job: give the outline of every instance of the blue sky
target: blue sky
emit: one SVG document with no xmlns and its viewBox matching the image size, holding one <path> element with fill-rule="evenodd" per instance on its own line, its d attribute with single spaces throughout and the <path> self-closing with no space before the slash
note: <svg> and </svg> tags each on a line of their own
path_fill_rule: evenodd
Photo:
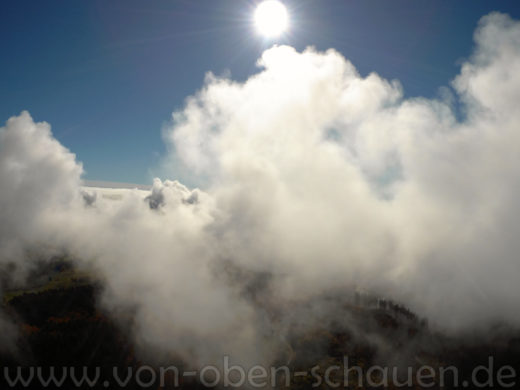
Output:
<svg viewBox="0 0 520 390">
<path fill-rule="evenodd" d="M 173 111 L 182 107 L 185 98 L 201 87 L 206 72 L 211 71 L 218 75 L 229 73 L 234 80 L 243 80 L 257 71 L 255 63 L 263 50 L 273 44 L 256 35 L 250 19 L 256 2 L 241 0 L 194 0 L 34 1 L 19 0 L 2 2 L 0 17 L 0 41 L 2 52 L 0 63 L 0 122 L 27 109 L 36 121 L 49 121 L 57 139 L 76 154 L 86 170 L 85 179 L 142 183 L 150 183 L 154 173 L 158 173 L 161 159 L 165 152 L 160 130 Z M 495 9 L 520 19 L 520 3 L 512 1 L 434 1 L 286 0 L 291 16 L 291 32 L 276 42 L 290 45 L 300 50 L 311 44 L 321 50 L 334 47 L 353 63 L 363 75 L 375 71 L 385 78 L 401 80 L 406 96 L 433 96 L 457 74 L 460 62 L 471 53 L 473 32 L 480 17 Z"/>
</svg>

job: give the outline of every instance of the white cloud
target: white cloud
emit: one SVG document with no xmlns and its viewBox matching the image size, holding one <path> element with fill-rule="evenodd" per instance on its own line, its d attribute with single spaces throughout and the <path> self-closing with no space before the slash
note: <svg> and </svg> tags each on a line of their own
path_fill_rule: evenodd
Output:
<svg viewBox="0 0 520 390">
<path fill-rule="evenodd" d="M 453 81 L 456 91 L 466 104 L 467 120 L 457 122 L 449 102 L 423 99 L 403 99 L 399 83 L 385 81 L 374 73 L 362 79 L 350 63 L 332 49 L 323 54 L 309 48 L 301 54 L 289 47 L 275 47 L 265 52 L 259 62 L 263 70 L 242 84 L 212 77 L 202 91 L 191 99 L 183 111 L 175 114 L 169 139 L 185 164 L 214 178 L 211 191 L 229 219 L 222 228 L 238 246 L 232 250 L 264 263 L 263 254 L 282 272 L 290 272 L 293 286 L 300 286 L 303 293 L 314 294 L 318 289 L 351 280 L 392 293 L 411 304 L 417 311 L 450 326 L 505 319 L 518 322 L 518 291 L 513 287 L 520 278 L 517 245 L 511 233 L 519 228 L 512 215 L 517 215 L 519 116 L 516 104 L 520 99 L 520 79 L 515 71 L 520 57 L 520 24 L 503 14 L 491 14 L 482 19 L 475 36 L 476 47 L 474 56 L 462 66 L 461 74 Z M 496 284 L 501 278 L 508 281 L 506 289 Z"/>
<path fill-rule="evenodd" d="M 20 116 L 9 119 L 5 127 L 0 129 L 0 221 L 0 262 L 18 260 L 29 245 L 42 238 L 41 234 L 46 228 L 46 219 L 51 217 L 54 212 L 64 210 L 76 199 L 82 171 L 81 164 L 76 163 L 74 156 L 53 138 L 48 123 L 34 123 L 28 112 L 23 112 Z"/>
</svg>

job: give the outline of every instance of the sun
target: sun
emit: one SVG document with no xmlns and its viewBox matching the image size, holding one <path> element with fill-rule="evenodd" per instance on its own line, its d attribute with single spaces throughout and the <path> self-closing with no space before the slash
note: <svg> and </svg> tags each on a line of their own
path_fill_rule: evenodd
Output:
<svg viewBox="0 0 520 390">
<path fill-rule="evenodd" d="M 254 20 L 258 32 L 264 36 L 269 38 L 278 36 L 287 29 L 289 20 L 286 7 L 278 0 L 265 0 L 258 5 L 254 14 Z"/>
</svg>

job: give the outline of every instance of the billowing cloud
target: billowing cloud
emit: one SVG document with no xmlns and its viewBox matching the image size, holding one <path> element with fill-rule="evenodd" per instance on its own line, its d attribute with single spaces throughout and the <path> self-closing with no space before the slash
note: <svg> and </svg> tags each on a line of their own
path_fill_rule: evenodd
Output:
<svg viewBox="0 0 520 390">
<path fill-rule="evenodd" d="M 131 308 L 135 315 L 133 327 L 139 345 L 175 353 L 192 362 L 212 361 L 226 353 L 250 363 L 275 354 L 284 321 L 295 321 L 289 302 L 309 299 L 347 287 L 360 288 L 403 302 L 435 324 L 452 329 L 465 329 L 501 321 L 520 326 L 519 208 L 517 204 L 520 186 L 520 113 L 514 104 L 520 100 L 520 76 L 515 72 L 520 62 L 520 23 L 500 13 L 483 17 L 475 34 L 476 50 L 453 82 L 454 93 L 464 103 L 464 120 L 458 120 L 448 100 L 404 99 L 399 83 L 386 81 L 374 73 L 362 78 L 351 63 L 336 51 L 319 52 L 310 48 L 301 53 L 287 46 L 269 48 L 259 59 L 260 72 L 241 83 L 209 75 L 203 88 L 176 113 L 164 136 L 174 155 L 168 158 L 209 182 L 205 190 L 191 190 L 176 181 L 156 179 L 151 191 L 120 189 L 118 194 L 81 192 L 81 164 L 52 137 L 48 124 L 35 124 L 27 113 L 10 119 L 0 133 L 0 262 L 22 261 L 25 248 L 42 246 L 66 250 L 80 260 L 79 266 L 95 268 L 105 282 L 103 304 L 114 312 Z"/>
<path fill-rule="evenodd" d="M 64 212 L 78 197 L 82 167 L 75 160 L 75 156 L 63 147 L 51 134 L 48 123 L 34 123 L 28 112 L 23 112 L 20 116 L 9 119 L 5 127 L 0 129 L 0 221 L 0 263 L 10 262 L 22 268 L 20 260 L 31 246 L 44 238 L 48 219 L 52 219 L 55 212 Z"/>
<path fill-rule="evenodd" d="M 514 232 L 518 232 L 516 201 L 520 176 L 518 157 L 520 115 L 515 107 L 520 97 L 520 77 L 515 73 L 520 57 L 520 25 L 505 15 L 496 13 L 482 18 L 475 35 L 476 51 L 453 82 L 454 91 L 464 105 L 464 121 L 457 120 L 452 106 L 444 100 L 403 99 L 400 84 L 382 79 L 375 73 L 361 78 L 352 64 L 332 49 L 323 54 L 310 48 L 300 54 L 290 47 L 275 47 L 265 52 L 259 61 L 262 71 L 242 84 L 210 76 L 205 87 L 174 115 L 173 125 L 166 137 L 185 165 L 214 179 L 211 191 L 226 217 L 219 222 L 242 262 L 261 264 L 288 276 L 290 294 L 314 294 L 317 289 L 351 283 L 394 294 L 419 312 L 450 326 L 506 319 L 519 322 L 518 291 L 513 287 L 520 276 L 519 250 Z"/>
</svg>

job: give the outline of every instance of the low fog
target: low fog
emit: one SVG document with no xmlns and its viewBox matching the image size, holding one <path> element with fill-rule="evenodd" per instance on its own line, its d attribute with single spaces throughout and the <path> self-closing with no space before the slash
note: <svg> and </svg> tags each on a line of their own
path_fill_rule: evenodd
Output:
<svg viewBox="0 0 520 390">
<path fill-rule="evenodd" d="M 482 328 L 497 323 L 520 326 L 520 208 L 518 201 L 520 194 L 520 23 L 496 12 L 483 18 L 476 31 L 474 54 L 462 64 L 459 74 L 437 99 L 406 98 L 398 81 L 385 80 L 374 72 L 363 78 L 349 61 L 332 49 L 322 53 L 310 48 L 301 53 L 285 45 L 266 50 L 258 61 L 259 71 L 243 83 L 209 74 L 202 89 L 188 99 L 162 133 L 169 151 L 162 164 L 177 179 L 176 172 L 188 172 L 190 179 L 204 184 L 201 189 L 190 189 L 178 181 L 155 179 L 151 191 L 122 189 L 110 191 L 84 187 L 82 180 L 83 167 L 76 157 L 53 137 L 48 123 L 35 123 L 27 111 L 9 119 L 0 134 L 0 263 L 20 285 L 34 265 L 35 252 L 41 258 L 65 252 L 78 261 L 77 266 L 95 270 L 103 281 L 102 306 L 115 316 L 131 309 L 135 316 L 129 327 L 138 346 L 177 355 L 194 364 L 230 355 L 248 365 L 275 357 L 287 322 L 312 323 L 313 318 L 296 318 L 290 302 L 302 302 L 344 288 L 359 289 L 404 303 L 434 326 L 453 332 Z M 0 325 L 14 331 L 2 314 Z M 265 308 L 277 306 L 276 317 Z"/>
</svg>

